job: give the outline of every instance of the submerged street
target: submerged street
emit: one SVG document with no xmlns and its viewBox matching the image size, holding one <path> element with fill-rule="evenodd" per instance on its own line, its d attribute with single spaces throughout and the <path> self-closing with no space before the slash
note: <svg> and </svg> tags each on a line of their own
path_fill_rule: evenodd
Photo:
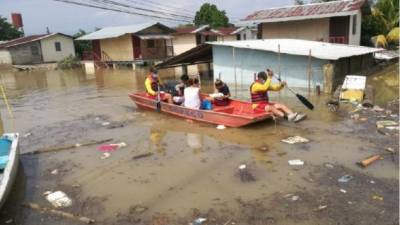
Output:
<svg viewBox="0 0 400 225">
<path fill-rule="evenodd" d="M 74 224 L 83 224 L 79 221 L 69 220 L 23 207 L 22 203 L 30 202 L 51 207 L 43 195 L 46 191 L 64 191 L 72 200 L 72 206 L 61 210 L 95 219 L 95 224 L 144 224 L 148 225 L 187 224 L 200 217 L 208 219 L 206 224 L 224 225 L 231 224 L 305 224 L 397 224 L 399 195 L 398 185 L 399 179 L 398 130 L 386 130 L 383 134 L 376 129 L 376 121 L 385 120 L 398 121 L 398 65 L 393 65 L 394 77 L 389 83 L 397 83 L 376 94 L 377 105 L 392 112 L 379 112 L 366 108 L 355 112 L 356 107 L 351 104 L 342 104 L 338 112 L 331 112 L 325 104 L 330 96 L 307 95 L 315 106 L 315 111 L 309 111 L 286 90 L 272 99 L 281 102 L 307 114 L 307 119 L 299 123 L 289 123 L 280 119 L 277 123 L 270 120 L 241 128 L 227 128 L 219 131 L 214 125 L 193 122 L 163 114 L 138 109 L 128 97 L 129 92 L 143 90 L 146 69 L 97 70 L 95 75 L 86 75 L 82 69 L 66 70 L 40 70 L 28 72 L 17 72 L 7 69 L 0 69 L 0 78 L 6 90 L 15 118 L 11 119 L 2 100 L 1 111 L 3 132 L 20 132 L 21 164 L 15 187 L 0 215 L 0 224 L 43 225 Z M 34 151 L 78 144 L 111 139 L 108 143 L 124 142 L 128 145 L 111 152 L 107 157 L 94 145 L 77 147 L 55 152 L 36 154 L 27 154 Z M 356 163 L 375 154 L 382 154 L 383 158 L 366 168 L 359 167 Z M 309 139 L 309 143 L 289 144 L 280 141 L 291 136 L 299 136 Z M 212 78 L 203 77 L 201 82 L 203 91 L 212 93 Z M 240 86 L 236 97 L 248 100 L 248 87 Z M 160 74 L 163 79 L 179 79 L 170 70 Z M 378 75 L 368 78 L 368 84 L 379 83 L 382 78 Z M 287 162 L 294 159 L 304 160 L 304 165 L 292 166 Z M 342 183 L 337 180 L 345 175 L 352 175 L 352 180 Z M 247 167 L 246 174 L 240 173 L 238 167 L 244 163 Z M 351 119 L 356 112 L 362 119 Z M 394 153 L 387 152 L 386 148 L 394 149 Z M 387 106 L 394 99 L 394 104 Z"/>
</svg>

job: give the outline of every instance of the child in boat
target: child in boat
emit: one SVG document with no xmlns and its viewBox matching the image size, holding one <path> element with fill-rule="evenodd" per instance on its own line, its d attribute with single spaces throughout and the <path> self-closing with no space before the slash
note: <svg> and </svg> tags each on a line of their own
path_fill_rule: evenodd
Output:
<svg viewBox="0 0 400 225">
<path fill-rule="evenodd" d="M 153 66 L 151 69 L 150 67 L 150 72 L 145 81 L 145 86 L 146 92 L 148 96 L 154 99 L 157 99 L 157 92 L 160 91 L 160 99 L 163 101 L 167 101 L 168 103 L 172 103 L 172 98 L 171 94 L 163 92 L 159 90 L 158 89 L 159 86 L 163 86 L 162 85 L 159 78 L 157 71 Z"/>
<path fill-rule="evenodd" d="M 178 94 L 177 96 L 173 96 L 173 101 L 174 103 L 179 105 L 183 103 L 184 99 L 183 94 L 184 96 L 184 89 L 189 86 L 188 85 L 189 76 L 187 75 L 182 75 L 180 78 L 180 83 L 179 83 L 175 86 L 175 90 Z"/>
<path fill-rule="evenodd" d="M 218 106 L 225 106 L 229 105 L 229 97 L 231 96 L 230 93 L 229 87 L 223 81 L 219 79 L 215 79 L 217 80 L 214 83 L 215 87 L 215 91 L 214 94 L 210 94 L 209 98 L 206 99 L 210 100 L 213 103 Z"/>
<path fill-rule="evenodd" d="M 189 86 L 184 89 L 184 101 L 183 105 L 186 107 L 194 109 L 200 109 L 201 103 L 200 91 L 199 84 L 199 80 L 196 78 L 189 78 L 188 80 L 188 84 Z"/>
<path fill-rule="evenodd" d="M 257 79 L 250 87 L 250 91 L 251 97 L 252 107 L 254 111 L 261 111 L 272 112 L 274 116 L 280 117 L 282 118 L 286 117 L 289 121 L 293 122 L 297 122 L 305 118 L 304 114 L 295 113 L 285 105 L 278 103 L 273 103 L 269 102 L 268 91 L 280 91 L 286 84 L 285 80 L 277 84 L 271 84 L 273 74 L 272 70 L 267 70 L 267 73 L 263 71 L 257 74 Z"/>
</svg>

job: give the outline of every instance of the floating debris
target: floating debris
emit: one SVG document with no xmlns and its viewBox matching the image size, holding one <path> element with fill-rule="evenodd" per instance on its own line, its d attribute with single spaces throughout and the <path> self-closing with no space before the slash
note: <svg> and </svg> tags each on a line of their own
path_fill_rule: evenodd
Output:
<svg viewBox="0 0 400 225">
<path fill-rule="evenodd" d="M 397 122 L 389 120 L 380 120 L 382 121 L 378 121 L 377 120 L 376 125 L 378 129 L 383 128 L 387 126 L 397 126 L 398 124 Z"/>
<path fill-rule="evenodd" d="M 353 179 L 354 177 L 350 175 L 347 174 L 343 176 L 338 179 L 338 182 L 342 183 L 346 183 Z"/>
<path fill-rule="evenodd" d="M 292 201 L 296 201 L 299 200 L 300 197 L 296 195 L 293 195 L 291 198 Z"/>
<path fill-rule="evenodd" d="M 25 138 L 26 138 L 32 135 L 32 133 L 27 133 L 23 135 Z"/>
<path fill-rule="evenodd" d="M 285 139 L 281 140 L 282 142 L 290 144 L 300 143 L 304 143 L 309 142 L 309 140 L 300 136 L 292 136 L 294 137 L 289 137 Z"/>
<path fill-rule="evenodd" d="M 189 224 L 193 225 L 200 225 L 207 221 L 207 219 L 205 218 L 201 218 L 201 217 L 196 219 L 191 223 Z"/>
<path fill-rule="evenodd" d="M 44 194 L 47 194 L 46 198 L 53 206 L 57 208 L 64 207 L 68 207 L 72 205 L 72 201 L 64 192 L 60 191 L 55 191 L 57 192 L 50 193 L 48 192 Z"/>
<path fill-rule="evenodd" d="M 58 174 L 58 170 L 56 169 L 52 170 L 50 173 L 53 175 L 57 175 Z"/>
<path fill-rule="evenodd" d="M 132 159 L 136 160 L 137 159 L 148 157 L 153 155 L 153 153 L 151 152 L 147 152 L 149 153 L 145 153 L 137 155 L 132 157 Z"/>
<path fill-rule="evenodd" d="M 105 122 L 101 123 L 102 126 L 106 126 L 110 125 L 110 122 Z"/>
<path fill-rule="evenodd" d="M 288 161 L 289 165 L 294 166 L 300 166 L 304 165 L 304 161 L 303 161 L 299 159 L 292 159 L 294 160 L 290 160 Z"/>
<path fill-rule="evenodd" d="M 335 167 L 331 164 L 329 163 L 328 163 L 326 163 L 325 166 L 326 168 L 330 168 L 331 169 Z"/>
<path fill-rule="evenodd" d="M 372 199 L 382 201 L 384 200 L 383 197 L 377 195 L 373 195 L 372 198 Z"/>
<path fill-rule="evenodd" d="M 345 193 L 346 193 L 348 192 L 344 189 L 340 189 L 340 192 Z"/>
<path fill-rule="evenodd" d="M 216 128 L 216 129 L 221 130 L 225 129 L 227 128 L 223 125 L 218 125 Z"/>
<path fill-rule="evenodd" d="M 241 181 L 244 182 L 252 182 L 256 180 L 252 173 L 248 170 L 248 168 L 246 164 L 240 164 L 238 168 L 239 172 L 238 173 Z"/>
<path fill-rule="evenodd" d="M 102 160 L 110 157 L 111 155 L 112 154 L 108 152 L 104 152 L 102 156 L 99 158 L 102 159 Z"/>
<path fill-rule="evenodd" d="M 97 150 L 102 151 L 107 151 L 105 152 L 116 150 L 123 147 L 125 147 L 128 145 L 124 142 L 119 142 L 121 143 L 113 144 L 105 144 L 97 147 Z"/>
</svg>

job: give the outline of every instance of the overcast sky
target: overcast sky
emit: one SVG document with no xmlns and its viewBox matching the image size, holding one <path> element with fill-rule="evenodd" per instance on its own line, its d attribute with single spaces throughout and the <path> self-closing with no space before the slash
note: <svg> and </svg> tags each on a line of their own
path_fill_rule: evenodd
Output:
<svg viewBox="0 0 400 225">
<path fill-rule="evenodd" d="M 80 28 L 91 32 L 97 27 L 101 27 L 117 25 L 126 25 L 154 21 L 158 21 L 171 26 L 178 24 L 145 17 L 90 8 L 58 2 L 51 0 L 0 0 L 0 16 L 6 17 L 10 21 L 10 15 L 13 11 L 21 13 L 23 18 L 24 28 L 26 34 L 38 34 L 46 32 L 48 26 L 51 32 L 62 32 L 68 34 L 75 34 Z M 216 4 L 218 8 L 226 11 L 230 19 L 234 21 L 244 17 L 254 11 L 267 8 L 293 4 L 293 0 L 212 0 L 208 1 L 204 0 L 148 0 L 125 0 L 133 2 L 148 2 L 143 4 L 136 4 L 136 6 L 149 8 L 152 3 L 159 3 L 158 7 L 174 7 L 173 11 L 178 11 L 177 8 L 182 8 L 179 11 L 192 14 L 205 2 Z"/>
</svg>

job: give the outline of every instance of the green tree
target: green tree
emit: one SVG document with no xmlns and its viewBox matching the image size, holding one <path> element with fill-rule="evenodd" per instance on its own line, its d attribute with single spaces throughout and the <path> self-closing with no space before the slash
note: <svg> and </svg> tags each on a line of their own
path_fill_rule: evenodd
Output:
<svg viewBox="0 0 400 225">
<path fill-rule="evenodd" d="M 19 31 L 15 28 L 8 22 L 7 23 L 7 19 L 1 16 L 0 17 L 0 41 L 2 41 L 14 39 L 22 36 L 23 33 Z"/>
<path fill-rule="evenodd" d="M 378 47 L 391 47 L 391 45 L 398 45 L 399 39 L 399 0 L 379 0 L 373 6 L 369 15 L 364 16 L 362 23 L 362 45 L 370 45 L 372 44 Z"/>
<path fill-rule="evenodd" d="M 194 21 L 193 21 L 195 25 L 205 25 L 209 24 L 212 28 L 219 27 L 225 27 L 229 26 L 229 20 L 224 10 L 218 10 L 218 9 L 215 4 L 204 3 L 201 7 L 196 13 Z"/>
<path fill-rule="evenodd" d="M 91 52 L 92 50 L 92 46 L 90 41 L 82 40 L 75 40 L 74 43 L 75 47 L 75 51 L 77 55 L 77 56 L 81 58 L 85 52 Z M 75 39 L 82 36 L 87 34 L 87 32 L 81 29 L 77 32 L 77 33 L 73 35 L 74 39 Z"/>
<path fill-rule="evenodd" d="M 303 5 L 306 3 L 302 0 L 294 0 L 294 4 L 297 5 Z"/>
</svg>

